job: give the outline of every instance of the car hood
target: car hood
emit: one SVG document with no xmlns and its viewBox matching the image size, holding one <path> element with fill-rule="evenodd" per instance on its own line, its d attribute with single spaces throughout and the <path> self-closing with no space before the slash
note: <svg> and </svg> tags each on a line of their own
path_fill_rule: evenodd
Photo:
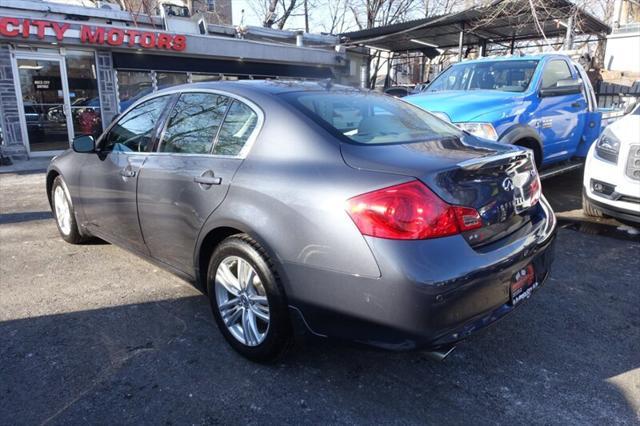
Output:
<svg viewBox="0 0 640 426">
<path fill-rule="evenodd" d="M 617 139 L 619 139 L 622 145 L 626 146 L 640 143 L 640 132 L 637 131 L 640 129 L 640 115 L 627 115 L 607 126 L 607 129 L 614 134 Z"/>
<path fill-rule="evenodd" d="M 405 97 L 404 100 L 430 112 L 441 112 L 447 114 L 451 122 L 465 122 L 472 121 L 478 117 L 492 111 L 503 110 L 511 110 L 515 104 L 521 103 L 523 99 L 522 95 L 511 92 L 507 92 L 491 90 L 475 90 L 471 91 L 456 91 L 426 92 Z"/>
</svg>

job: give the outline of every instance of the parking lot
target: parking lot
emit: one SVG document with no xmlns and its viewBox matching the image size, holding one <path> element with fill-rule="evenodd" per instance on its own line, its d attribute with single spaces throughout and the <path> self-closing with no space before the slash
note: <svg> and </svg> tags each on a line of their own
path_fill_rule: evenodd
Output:
<svg viewBox="0 0 640 426">
<path fill-rule="evenodd" d="M 549 282 L 517 313 L 460 345 L 446 361 L 437 363 L 421 352 L 391 353 L 326 341 L 302 341 L 282 360 L 271 367 L 250 363 L 235 353 L 217 331 L 206 298 L 184 281 L 110 244 L 68 245 L 59 237 L 46 200 L 43 172 L 0 173 L 0 424 L 143 424 L 234 424 L 315 423 L 484 424 L 493 423 L 562 424 L 637 424 L 640 420 L 640 246 L 636 230 L 608 219 L 599 224 L 585 221 L 580 212 L 580 172 L 556 177 L 542 184 L 561 221 L 554 267 Z"/>
</svg>

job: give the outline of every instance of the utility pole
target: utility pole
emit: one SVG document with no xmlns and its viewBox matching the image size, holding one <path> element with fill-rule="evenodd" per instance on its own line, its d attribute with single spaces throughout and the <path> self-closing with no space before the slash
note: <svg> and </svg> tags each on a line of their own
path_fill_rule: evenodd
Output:
<svg viewBox="0 0 640 426">
<path fill-rule="evenodd" d="M 308 33 L 309 33 L 309 24 L 308 5 L 308 0 L 304 0 L 304 9 L 305 27 L 305 32 Z"/>
</svg>

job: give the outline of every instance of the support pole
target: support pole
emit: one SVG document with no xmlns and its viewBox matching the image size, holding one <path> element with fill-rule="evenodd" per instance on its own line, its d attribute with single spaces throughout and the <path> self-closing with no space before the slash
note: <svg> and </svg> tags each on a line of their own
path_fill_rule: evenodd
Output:
<svg viewBox="0 0 640 426">
<path fill-rule="evenodd" d="M 480 56 L 483 57 L 487 56 L 487 51 L 486 53 L 487 45 L 487 41 L 486 39 L 482 39 L 481 41 L 480 48 Z"/>
<path fill-rule="evenodd" d="M 461 28 L 459 35 L 459 46 L 458 61 L 461 62 L 463 58 L 463 52 L 464 32 L 464 23 L 462 23 Z"/>
<path fill-rule="evenodd" d="M 574 13 L 572 13 L 569 18 L 567 24 L 566 35 L 565 39 L 564 48 L 566 50 L 572 50 L 573 46 L 573 33 L 574 17 Z"/>
<path fill-rule="evenodd" d="M 304 12 L 305 28 L 305 32 L 308 33 L 309 33 L 309 23 L 308 4 L 308 0 L 304 0 Z"/>
<path fill-rule="evenodd" d="M 510 44 L 510 54 L 512 55 L 514 54 L 515 46 L 515 37 L 512 37 Z"/>
</svg>

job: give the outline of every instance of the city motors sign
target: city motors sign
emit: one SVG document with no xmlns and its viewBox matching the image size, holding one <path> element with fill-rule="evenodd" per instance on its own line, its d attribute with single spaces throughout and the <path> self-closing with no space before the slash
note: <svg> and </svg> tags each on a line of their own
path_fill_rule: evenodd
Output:
<svg viewBox="0 0 640 426">
<path fill-rule="evenodd" d="M 173 51 L 183 51 L 186 47 L 186 37 L 182 35 L 175 35 L 128 28 L 98 27 L 81 24 L 79 32 L 80 42 L 85 44 L 98 45 L 104 45 L 116 47 L 127 47 L 147 49 L 161 49 Z M 65 35 L 70 28 L 72 24 L 43 20 L 35 20 L 7 17 L 0 17 L 0 35 L 13 38 L 29 38 L 33 33 L 39 39 L 44 39 L 46 30 L 51 31 L 58 41 L 64 41 Z"/>
</svg>

